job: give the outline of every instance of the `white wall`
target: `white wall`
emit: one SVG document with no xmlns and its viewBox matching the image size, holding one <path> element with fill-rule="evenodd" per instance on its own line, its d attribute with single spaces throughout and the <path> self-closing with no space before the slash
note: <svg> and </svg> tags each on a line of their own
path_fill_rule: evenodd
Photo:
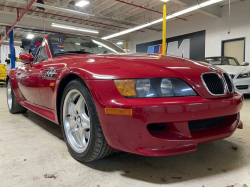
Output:
<svg viewBox="0 0 250 187">
<path fill-rule="evenodd" d="M 181 20 L 169 22 L 167 24 L 167 38 L 181 35 L 203 30 L 206 30 L 206 56 L 221 56 L 221 41 L 231 39 L 237 38 L 246 37 L 245 61 L 250 62 L 250 0 L 248 0 L 241 2 L 233 3 L 231 7 L 231 34 L 228 34 L 229 23 L 228 12 L 228 6 L 222 7 L 222 18 L 215 18 L 209 17 L 203 14 L 196 14 L 192 16 L 187 18 L 189 21 L 181 21 Z M 136 44 L 148 42 L 162 39 L 162 32 L 148 31 L 148 30 L 144 33 L 137 33 L 130 36 L 131 43 L 130 47 L 130 51 L 136 52 Z"/>
</svg>

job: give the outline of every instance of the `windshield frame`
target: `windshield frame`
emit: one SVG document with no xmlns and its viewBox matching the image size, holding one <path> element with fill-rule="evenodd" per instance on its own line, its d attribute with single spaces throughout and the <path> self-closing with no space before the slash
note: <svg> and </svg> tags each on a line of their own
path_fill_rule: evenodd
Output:
<svg viewBox="0 0 250 187">
<path fill-rule="evenodd" d="M 51 38 L 55 37 L 59 37 L 61 36 L 66 37 L 64 36 L 69 37 L 89 37 L 93 40 L 92 41 L 96 39 L 97 40 L 102 40 L 106 42 L 110 43 L 117 47 L 120 51 L 116 53 L 113 54 L 121 54 L 126 53 L 122 48 L 114 43 L 113 43 L 110 41 L 101 39 L 101 38 L 90 36 L 85 36 L 66 34 L 52 34 L 47 37 L 48 46 L 51 54 L 51 56 L 52 58 L 62 56 L 70 55 L 74 55 L 81 54 L 81 53 L 74 53 L 70 54 L 69 55 L 70 51 L 67 55 L 67 51 L 65 51 L 66 54 L 62 54 L 58 55 L 54 53 L 53 47 L 52 45 Z M 106 55 L 102 53 L 91 53 L 85 52 L 87 53 L 82 53 L 83 54 L 89 54 L 102 55 Z"/>
<path fill-rule="evenodd" d="M 211 64 L 207 62 L 204 62 L 208 59 L 221 58 L 221 59 L 223 58 L 227 59 L 231 59 L 235 61 L 237 65 L 237 66 L 241 66 L 237 59 L 233 57 L 227 57 L 220 56 L 216 57 L 207 57 L 203 59 L 199 60 L 206 63 L 210 65 L 221 66 L 226 66 L 223 64 Z M 235 66 L 233 65 L 229 64 L 231 65 L 229 66 Z"/>
</svg>

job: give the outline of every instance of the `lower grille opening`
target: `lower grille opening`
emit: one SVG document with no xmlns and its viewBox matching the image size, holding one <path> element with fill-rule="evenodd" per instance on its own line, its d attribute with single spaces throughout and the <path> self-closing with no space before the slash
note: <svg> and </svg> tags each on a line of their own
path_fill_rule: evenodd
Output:
<svg viewBox="0 0 250 187">
<path fill-rule="evenodd" d="M 188 124 L 190 131 L 200 130 L 216 126 L 224 122 L 226 118 L 227 117 L 220 117 L 216 118 L 213 118 L 201 120 L 194 121 L 190 121 Z"/>
<path fill-rule="evenodd" d="M 236 88 L 240 90 L 244 89 L 248 89 L 249 86 L 247 85 L 239 85 L 241 86 L 236 86 Z"/>
<path fill-rule="evenodd" d="M 164 131 L 165 127 L 164 128 L 164 124 L 160 123 L 158 124 L 149 124 L 147 127 L 148 131 L 151 132 L 160 132 Z"/>
</svg>

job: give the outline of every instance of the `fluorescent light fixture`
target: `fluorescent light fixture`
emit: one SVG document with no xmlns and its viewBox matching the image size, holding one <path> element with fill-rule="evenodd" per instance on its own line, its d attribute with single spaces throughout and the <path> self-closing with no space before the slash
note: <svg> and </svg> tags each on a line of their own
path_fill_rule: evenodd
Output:
<svg viewBox="0 0 250 187">
<path fill-rule="evenodd" d="M 79 31 L 93 33 L 98 34 L 99 32 L 100 31 L 89 29 L 77 27 L 66 25 L 59 24 L 55 23 L 51 23 L 53 24 L 50 26 L 55 27 L 66 29 Z"/>
<path fill-rule="evenodd" d="M 89 4 L 89 2 L 84 0 L 80 1 L 75 4 L 75 6 L 82 7 L 87 6 L 85 5 Z"/>
<path fill-rule="evenodd" d="M 167 21 L 168 20 L 173 18 L 193 11 L 210 5 L 216 3 L 223 1 L 224 0 L 209 0 L 209 1 L 199 4 L 189 8 L 183 10 L 175 13 L 166 17 Z M 150 22 L 146 24 L 140 25 L 136 27 L 119 32 L 102 38 L 102 39 L 106 40 L 112 38 L 126 34 L 136 31 L 149 26 L 159 23 L 163 21 L 163 18 L 160 18 L 160 19 Z"/>
<path fill-rule="evenodd" d="M 159 1 L 167 2 L 170 0 L 161 0 Z"/>
<path fill-rule="evenodd" d="M 92 39 L 93 42 L 99 45 L 99 46 L 97 47 L 102 46 L 114 52 L 115 53 L 119 53 L 117 51 L 113 49 L 102 43 Z"/>
<path fill-rule="evenodd" d="M 75 44 L 80 46 L 82 44 L 78 43 L 75 43 Z"/>
<path fill-rule="evenodd" d="M 14 41 L 14 43 L 18 43 L 21 44 L 23 42 L 19 41 Z M 9 40 L 4 40 L 5 43 L 9 43 Z"/>
<path fill-rule="evenodd" d="M 123 45 L 123 42 L 117 42 L 117 45 Z"/>
<path fill-rule="evenodd" d="M 87 13 L 82 12 L 80 11 L 76 11 L 71 9 L 67 9 L 59 7 L 52 6 L 44 4 L 39 3 L 35 3 L 31 6 L 41 7 L 47 9 L 49 9 L 63 12 L 71 14 L 81 15 L 90 16 L 95 16 L 95 15 Z"/>
<path fill-rule="evenodd" d="M 29 39 L 33 39 L 34 37 L 34 35 L 32 34 L 28 34 L 26 38 Z"/>
</svg>

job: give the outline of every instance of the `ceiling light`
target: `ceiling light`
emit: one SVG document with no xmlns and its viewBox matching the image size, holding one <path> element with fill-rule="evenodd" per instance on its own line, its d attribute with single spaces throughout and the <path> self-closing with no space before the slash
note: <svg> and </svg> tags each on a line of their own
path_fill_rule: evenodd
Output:
<svg viewBox="0 0 250 187">
<path fill-rule="evenodd" d="M 29 39 L 33 39 L 34 37 L 34 35 L 32 34 L 28 34 L 26 38 Z"/>
<path fill-rule="evenodd" d="M 100 46 L 102 46 L 114 52 L 115 53 L 119 53 L 117 51 L 102 43 L 92 39 L 93 42 Z"/>
<path fill-rule="evenodd" d="M 224 0 L 209 0 L 209 1 L 199 4 L 189 8 L 183 10 L 175 13 L 166 17 L 167 20 L 187 13 L 210 5 Z M 126 34 L 136 31 L 149 26 L 159 23 L 163 21 L 163 18 L 160 18 L 160 19 L 150 22 L 146 24 L 140 25 L 136 27 L 119 32 L 102 38 L 104 40 L 112 38 Z"/>
<path fill-rule="evenodd" d="M 117 45 L 123 45 L 123 42 L 117 42 Z"/>
<path fill-rule="evenodd" d="M 79 31 L 93 33 L 98 34 L 99 32 L 100 31 L 89 29 L 77 27 L 66 25 L 58 24 L 54 23 L 53 22 L 51 26 L 54 27 L 56 27 L 66 29 Z"/>
<path fill-rule="evenodd" d="M 34 3 L 32 6 L 40 7 L 53 10 L 64 12 L 72 14 L 81 15 L 94 16 L 96 15 L 85 13 L 80 11 L 76 11 L 71 9 L 67 9 L 59 7 L 52 6 L 44 4 L 38 3 Z"/>
<path fill-rule="evenodd" d="M 161 0 L 159 1 L 167 2 L 170 0 Z"/>
<path fill-rule="evenodd" d="M 14 41 L 14 43 L 19 43 L 19 44 L 23 42 L 19 41 Z M 11 41 L 7 40 L 4 40 L 5 43 L 9 43 Z"/>
<path fill-rule="evenodd" d="M 89 5 L 89 2 L 84 0 L 80 1 L 74 5 L 77 5 L 75 6 L 83 7 L 87 5 L 88 3 Z"/>
<path fill-rule="evenodd" d="M 80 46 L 82 44 L 78 43 L 75 43 L 75 44 Z"/>
</svg>

